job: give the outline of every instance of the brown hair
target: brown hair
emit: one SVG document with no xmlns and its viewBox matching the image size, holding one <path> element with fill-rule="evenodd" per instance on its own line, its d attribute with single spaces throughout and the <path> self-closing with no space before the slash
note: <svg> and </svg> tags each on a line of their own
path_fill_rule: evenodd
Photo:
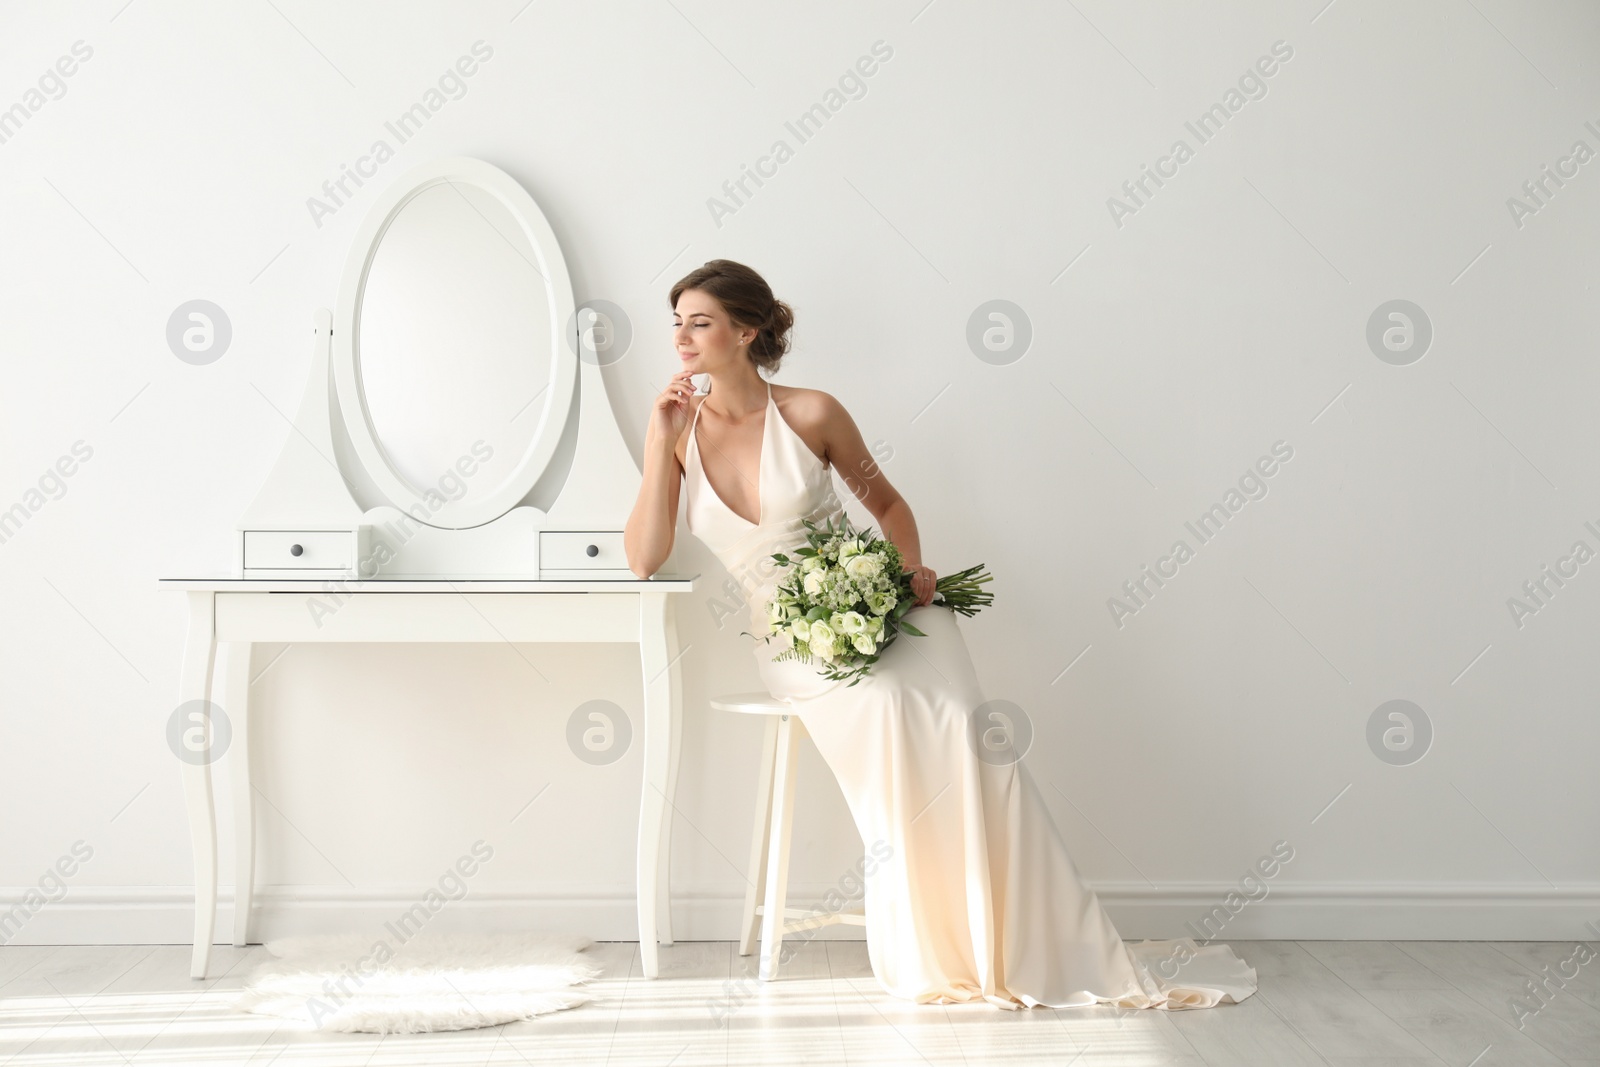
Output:
<svg viewBox="0 0 1600 1067">
<path fill-rule="evenodd" d="M 788 334 L 793 325 L 793 310 L 788 304 L 775 298 L 769 285 L 758 272 L 743 264 L 726 259 L 713 259 L 681 278 L 671 289 L 669 303 L 675 309 L 682 292 L 690 289 L 701 290 L 715 298 L 727 312 L 737 327 L 756 328 L 758 332 L 748 345 L 751 357 L 758 369 L 765 369 L 769 376 L 777 371 L 782 358 L 789 348 Z"/>
</svg>

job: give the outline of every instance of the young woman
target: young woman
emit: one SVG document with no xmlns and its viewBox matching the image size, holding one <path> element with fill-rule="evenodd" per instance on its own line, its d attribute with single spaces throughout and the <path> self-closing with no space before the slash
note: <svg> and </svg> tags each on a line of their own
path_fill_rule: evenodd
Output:
<svg viewBox="0 0 1600 1067">
<path fill-rule="evenodd" d="M 981 759 L 968 731 L 985 700 L 953 611 L 932 605 L 936 573 L 922 564 L 916 523 L 906 502 L 877 467 L 849 413 L 826 391 L 768 385 L 787 348 L 793 314 L 753 269 L 719 258 L 686 275 L 669 292 L 680 367 L 654 405 L 646 437 L 643 483 L 624 535 L 630 569 L 643 578 L 655 573 L 671 553 L 681 492 L 689 530 L 712 550 L 737 581 L 748 605 L 750 633 L 766 635 L 765 601 L 783 575 L 770 556 L 804 542 L 806 518 L 818 524 L 844 517 L 832 480 L 836 471 L 906 560 L 918 604 L 904 617 L 926 635 L 900 637 L 857 685 L 826 680 L 812 664 L 770 661 L 776 646 L 752 641 L 761 678 L 774 697 L 789 700 L 839 783 L 862 839 L 877 861 L 863 891 L 868 951 L 874 974 L 890 994 L 919 1002 L 986 1001 L 1003 1008 L 1111 1003 L 1121 1007 L 1192 1008 L 1242 1000 L 1256 990 L 1256 972 L 1225 945 L 1182 939 L 1125 945 L 1092 891 L 1082 883 L 1032 777 L 1020 761 Z M 690 376 L 709 374 L 710 392 L 696 396 Z"/>
</svg>

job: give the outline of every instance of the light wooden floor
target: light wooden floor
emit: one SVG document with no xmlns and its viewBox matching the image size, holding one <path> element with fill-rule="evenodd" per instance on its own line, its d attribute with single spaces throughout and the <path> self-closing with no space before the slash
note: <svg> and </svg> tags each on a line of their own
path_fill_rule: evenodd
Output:
<svg viewBox="0 0 1600 1067">
<path fill-rule="evenodd" d="M 598 1065 L 917 1064 L 1192 1065 L 1290 1067 L 1321 1064 L 1454 1067 L 1600 1065 L 1600 959 L 1589 963 L 1519 1032 L 1508 1003 L 1528 978 L 1572 953 L 1571 943 L 1443 942 L 1228 942 L 1258 970 L 1259 992 L 1241 1004 L 1184 1012 L 1117 1012 L 1109 1008 L 1005 1011 L 982 1005 L 915 1005 L 885 996 L 871 975 L 863 941 L 803 942 L 777 982 L 764 985 L 738 983 L 752 962 L 730 942 L 693 942 L 662 948 L 662 978 L 641 978 L 636 943 L 604 942 L 589 950 L 606 970 L 591 1004 L 515 1024 L 464 1032 L 402 1036 L 307 1033 L 284 1021 L 234 1011 L 228 1001 L 265 949 L 216 947 L 208 980 L 188 979 L 186 946 L 0 947 L 0 1065 L 233 1065 L 594 1064 Z"/>
</svg>

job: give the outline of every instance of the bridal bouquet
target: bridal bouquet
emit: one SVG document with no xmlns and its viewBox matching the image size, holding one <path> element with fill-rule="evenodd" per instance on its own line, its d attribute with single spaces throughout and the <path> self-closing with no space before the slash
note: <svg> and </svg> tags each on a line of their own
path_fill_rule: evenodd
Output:
<svg viewBox="0 0 1600 1067">
<path fill-rule="evenodd" d="M 767 642 L 777 639 L 782 649 L 772 661 L 821 659 L 826 666 L 820 672 L 829 679 L 860 681 L 901 631 L 918 636 L 927 636 L 902 618 L 917 603 L 911 587 L 911 572 L 904 570 L 901 553 L 891 542 L 874 536 L 871 530 L 854 531 L 845 517 L 836 530 L 831 517 L 823 530 L 810 520 L 802 520 L 809 531 L 806 544 L 787 553 L 773 553 L 776 563 L 793 568 L 777 586 L 765 609 L 772 632 L 759 640 Z M 947 607 L 969 616 L 992 602 L 992 593 L 979 588 L 993 577 L 980 565 L 937 579 L 932 605 Z"/>
</svg>

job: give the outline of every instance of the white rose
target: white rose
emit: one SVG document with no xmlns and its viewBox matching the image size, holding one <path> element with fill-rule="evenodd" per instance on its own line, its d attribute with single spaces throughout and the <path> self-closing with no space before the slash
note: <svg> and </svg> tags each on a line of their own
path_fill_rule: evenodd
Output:
<svg viewBox="0 0 1600 1067">
<path fill-rule="evenodd" d="M 831 662 L 834 657 L 835 634 L 825 621 L 818 620 L 811 623 L 809 631 L 809 643 L 814 653 L 818 655 L 825 660 Z"/>
<path fill-rule="evenodd" d="M 864 655 L 873 655 L 877 649 L 876 637 L 867 633 L 857 633 L 850 638 L 856 650 Z"/>
<path fill-rule="evenodd" d="M 805 573 L 803 579 L 803 589 L 809 596 L 816 597 L 821 595 L 827 584 L 827 576 L 825 570 L 815 569 Z"/>
<path fill-rule="evenodd" d="M 866 633 L 867 620 L 861 613 L 851 610 L 838 615 L 832 627 L 838 632 L 848 635 L 854 635 Z"/>
<path fill-rule="evenodd" d="M 857 555 L 861 554 L 864 550 L 864 545 L 860 539 L 851 539 L 842 542 L 839 552 L 839 559 L 843 561 Z"/>
<path fill-rule="evenodd" d="M 844 565 L 845 572 L 852 580 L 861 581 L 869 580 L 880 574 L 883 568 L 881 558 L 875 554 L 858 554 L 849 559 Z"/>
</svg>

